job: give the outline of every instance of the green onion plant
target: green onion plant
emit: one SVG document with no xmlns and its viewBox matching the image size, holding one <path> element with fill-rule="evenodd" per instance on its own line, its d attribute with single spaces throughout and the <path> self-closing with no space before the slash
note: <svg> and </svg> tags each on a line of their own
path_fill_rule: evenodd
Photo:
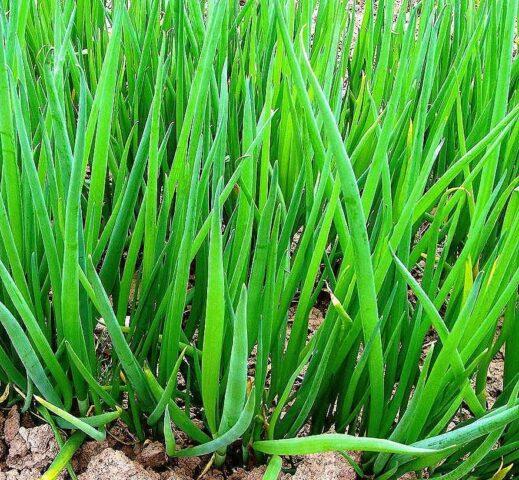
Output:
<svg viewBox="0 0 519 480">
<path fill-rule="evenodd" d="M 517 58 L 517 0 L 366 0 L 360 16 L 355 0 L 112 0 L 0 0 L 0 385 L 10 385 L 7 402 L 22 401 L 50 423 L 62 448 L 43 479 L 57 478 L 86 438 L 102 440 L 110 423 L 119 418 L 142 440 L 150 436 L 163 440 L 171 457 L 213 454 L 217 466 L 231 461 L 230 449 L 240 449 L 244 463 L 269 463 L 265 479 L 276 479 L 282 468 L 280 456 L 335 451 L 361 451 L 357 472 L 385 480 L 426 468 L 433 479 L 482 479 L 518 473 L 519 454 L 519 62 Z M 503 389 L 496 399 L 487 396 L 487 378 L 492 359 L 504 352 Z M 98 352 L 99 332 L 105 330 L 110 338 L 110 358 Z M 309 315 L 316 305 L 324 312 L 319 326 L 309 330 Z M 191 445 L 175 445 L 179 430 L 187 435 Z"/>
</svg>

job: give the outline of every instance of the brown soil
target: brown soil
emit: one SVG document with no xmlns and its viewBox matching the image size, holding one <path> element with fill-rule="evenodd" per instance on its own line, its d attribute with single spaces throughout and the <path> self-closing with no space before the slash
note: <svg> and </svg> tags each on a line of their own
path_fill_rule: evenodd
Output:
<svg viewBox="0 0 519 480">
<path fill-rule="evenodd" d="M 223 471 L 211 467 L 211 457 L 172 459 L 168 459 L 160 442 L 147 441 L 142 444 L 138 442 L 128 442 L 132 437 L 119 422 L 113 426 L 104 442 L 86 441 L 73 457 L 72 465 L 79 480 L 187 480 L 200 478 L 204 480 L 261 480 L 265 472 L 265 466 L 256 467 L 251 470 L 240 468 Z M 45 424 L 34 425 L 35 418 L 28 414 L 21 414 L 17 405 L 9 409 L 0 410 L 0 480 L 37 480 L 47 469 L 59 450 L 51 428 Z M 289 473 L 281 473 L 280 480 L 304 480 L 308 479 L 331 480 L 356 480 L 355 471 L 348 461 L 337 452 L 295 458 L 284 466 Z M 69 480 L 68 472 L 63 471 L 58 480 Z M 352 457 L 358 462 L 358 454 L 352 453 Z M 416 478 L 407 476 L 402 478 Z"/>
<path fill-rule="evenodd" d="M 502 393 L 503 389 L 504 367 L 504 358 L 503 354 L 500 350 L 490 363 L 487 375 L 486 389 L 487 391 L 487 404 L 488 408 L 491 408 L 495 402 L 496 398 Z"/>
<path fill-rule="evenodd" d="M 265 472 L 265 466 L 256 467 L 252 469 L 236 468 L 224 471 L 211 467 L 211 460 L 209 456 L 198 458 L 168 459 L 160 442 L 128 443 L 130 433 L 122 431 L 122 424 L 115 424 L 104 442 L 86 441 L 73 457 L 72 465 L 79 480 L 187 480 L 200 478 L 204 480 L 261 480 Z M 48 468 L 59 449 L 50 427 L 46 424 L 34 425 L 33 417 L 28 414 L 21 415 L 18 406 L 0 412 L 0 480 L 37 480 Z M 355 471 L 346 459 L 337 452 L 295 458 L 285 465 L 290 473 L 281 473 L 280 480 L 304 480 L 308 479 L 331 480 L 356 480 Z M 64 470 L 58 479 L 63 480 L 70 478 Z M 358 461 L 358 455 L 352 453 L 353 457 Z"/>
</svg>

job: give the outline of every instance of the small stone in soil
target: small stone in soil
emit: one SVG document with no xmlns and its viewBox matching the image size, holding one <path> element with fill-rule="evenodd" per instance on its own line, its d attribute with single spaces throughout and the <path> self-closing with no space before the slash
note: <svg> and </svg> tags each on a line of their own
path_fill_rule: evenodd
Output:
<svg viewBox="0 0 519 480">
<path fill-rule="evenodd" d="M 8 467 L 20 470 L 29 469 L 42 469 L 50 464 L 59 451 L 59 449 L 54 437 L 51 427 L 48 425 L 41 425 L 33 428 L 20 427 L 18 433 L 11 441 L 9 447 L 9 453 L 6 462 Z"/>
<path fill-rule="evenodd" d="M 158 473 L 146 470 L 143 466 L 131 460 L 122 452 L 108 448 L 92 458 L 86 471 L 78 476 L 78 480 L 85 480 L 161 480 L 161 476 Z"/>
<path fill-rule="evenodd" d="M 12 470 L 5 472 L 0 472 L 0 480 L 39 480 L 41 476 L 40 470 L 36 469 L 30 469 L 28 470 L 24 470 L 20 472 L 16 470 Z"/>
<path fill-rule="evenodd" d="M 296 472 L 292 478 L 294 480 L 305 480 L 309 479 L 330 480 L 355 480 L 356 476 L 355 470 L 344 457 L 337 453 L 325 453 L 323 454 L 309 455 L 303 458 L 303 461 L 299 465 Z"/>
<path fill-rule="evenodd" d="M 84 443 L 76 453 L 73 460 L 73 466 L 76 472 L 77 473 L 81 473 L 87 469 L 90 461 L 93 457 L 99 454 L 109 447 L 108 441 L 106 440 L 102 442 L 96 441 L 91 440 Z"/>
<path fill-rule="evenodd" d="M 136 460 L 145 467 L 152 468 L 156 469 L 164 466 L 167 460 L 164 447 L 162 443 L 157 441 L 153 441 L 145 444 L 141 452 L 137 455 Z"/>
<path fill-rule="evenodd" d="M 4 435 L 6 443 L 9 444 L 14 438 L 18 432 L 20 425 L 20 416 L 19 411 L 17 405 L 10 410 L 4 423 Z"/>
</svg>

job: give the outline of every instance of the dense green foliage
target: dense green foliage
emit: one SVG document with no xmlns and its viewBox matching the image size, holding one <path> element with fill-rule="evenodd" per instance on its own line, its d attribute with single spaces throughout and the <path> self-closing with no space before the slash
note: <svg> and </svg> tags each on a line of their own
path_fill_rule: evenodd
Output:
<svg viewBox="0 0 519 480">
<path fill-rule="evenodd" d="M 107 425 L 120 416 L 141 439 L 150 434 L 163 438 L 170 456 L 214 454 L 216 464 L 225 462 L 228 447 L 240 439 L 244 460 L 266 462 L 272 456 L 265 478 L 276 478 L 282 466 L 278 456 L 338 450 L 364 452 L 359 469 L 385 479 L 427 467 L 441 479 L 485 478 L 519 460 L 519 61 L 513 59 L 519 2 L 512 0 L 428 0 L 394 9 L 395 0 L 367 1 L 360 24 L 353 5 L 341 0 L 141 0 L 104 2 L 95 0 L 0 0 L 0 385 L 10 385 L 9 401 L 35 408 L 58 430 L 73 431 L 45 478 L 55 478 L 85 438 L 104 439 Z M 490 405 L 486 396 L 487 374 L 492 358 L 505 350 L 503 393 Z M 322 323 L 309 334 L 309 315 L 315 304 L 326 310 Z M 112 348 L 108 359 L 96 349 L 102 329 L 108 333 Z M 194 446 L 182 450 L 175 447 L 175 430 L 184 430 Z M 453 430 L 448 425 L 463 407 L 469 419 Z M 296 437 L 309 424 L 310 436 Z"/>
</svg>

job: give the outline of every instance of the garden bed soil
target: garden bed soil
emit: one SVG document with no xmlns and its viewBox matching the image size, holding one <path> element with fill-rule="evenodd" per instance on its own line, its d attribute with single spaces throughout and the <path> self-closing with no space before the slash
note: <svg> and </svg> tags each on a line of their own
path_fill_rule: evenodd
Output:
<svg viewBox="0 0 519 480">
<path fill-rule="evenodd" d="M 86 441 L 72 458 L 72 465 L 79 480 L 187 480 L 191 479 L 216 480 L 261 480 L 265 471 L 264 465 L 248 469 L 239 467 L 221 470 L 208 467 L 209 456 L 197 458 L 167 459 L 162 443 L 155 441 L 136 442 L 131 435 L 120 423 L 116 423 L 110 430 L 106 440 L 102 442 Z M 38 480 L 52 462 L 59 449 L 50 426 L 42 423 L 37 425 L 41 420 L 28 413 L 21 414 L 18 406 L 0 411 L 0 480 Z M 285 465 L 293 473 L 283 473 L 280 479 L 304 480 L 309 479 L 332 480 L 355 480 L 355 471 L 341 455 L 334 453 L 292 459 L 293 463 Z M 71 477 L 63 470 L 59 478 L 65 480 Z"/>
</svg>

